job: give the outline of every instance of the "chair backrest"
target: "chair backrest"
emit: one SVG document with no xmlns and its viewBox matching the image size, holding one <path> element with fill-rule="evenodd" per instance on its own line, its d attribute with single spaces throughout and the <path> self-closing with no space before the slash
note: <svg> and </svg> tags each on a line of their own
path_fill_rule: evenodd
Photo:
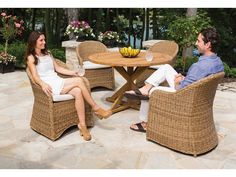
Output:
<svg viewBox="0 0 236 177">
<path fill-rule="evenodd" d="M 165 40 L 158 42 L 154 44 L 154 45 L 149 48 L 150 51 L 155 52 L 164 53 L 169 55 L 173 57 L 173 59 L 176 57 L 178 52 L 179 48 L 178 44 L 173 41 Z"/>
<path fill-rule="evenodd" d="M 29 69 L 27 66 L 26 71 L 26 72 L 31 84 L 36 84 Z"/>
<path fill-rule="evenodd" d="M 77 56 L 79 60 L 79 62 L 82 62 L 88 60 L 89 55 L 97 53 L 107 52 L 107 47 L 102 43 L 98 41 L 94 41 L 90 40 L 92 41 L 85 41 L 79 44 L 76 49 Z"/>
<path fill-rule="evenodd" d="M 192 100 L 195 108 L 196 110 L 196 106 L 199 110 L 201 106 L 203 108 L 201 109 L 206 109 L 206 105 L 205 107 L 203 103 L 204 103 L 211 107 L 213 104 L 214 99 L 217 87 L 220 81 L 221 81 L 225 74 L 224 72 L 220 72 L 220 73 L 213 74 L 206 77 L 188 86 L 181 90 L 180 89 L 180 93 L 182 90 L 183 92 L 187 91 L 186 97 L 184 96 L 182 96 L 188 99 Z"/>
</svg>

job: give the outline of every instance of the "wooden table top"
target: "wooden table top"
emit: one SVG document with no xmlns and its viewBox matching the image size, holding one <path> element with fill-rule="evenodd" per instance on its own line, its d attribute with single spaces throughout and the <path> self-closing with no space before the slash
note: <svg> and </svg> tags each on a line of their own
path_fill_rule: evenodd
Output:
<svg viewBox="0 0 236 177">
<path fill-rule="evenodd" d="M 170 56 L 166 54 L 158 53 L 153 53 L 153 60 L 150 62 L 146 61 L 145 57 L 146 53 L 144 52 L 140 52 L 140 53 L 137 57 L 133 58 L 125 58 L 118 52 L 106 52 L 104 53 L 99 53 L 90 55 L 88 58 L 91 62 L 98 64 L 100 64 L 112 66 L 118 66 L 137 67 L 135 66 L 142 67 L 155 65 L 166 64 L 171 63 L 171 62 L 173 58 Z"/>
</svg>

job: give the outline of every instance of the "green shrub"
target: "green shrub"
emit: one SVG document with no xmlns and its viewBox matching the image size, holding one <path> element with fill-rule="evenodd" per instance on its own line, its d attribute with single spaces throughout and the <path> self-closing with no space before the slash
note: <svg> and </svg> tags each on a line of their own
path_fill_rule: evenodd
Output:
<svg viewBox="0 0 236 177">
<path fill-rule="evenodd" d="M 234 78 L 236 78 L 236 68 L 231 68 L 231 76 Z"/>
<path fill-rule="evenodd" d="M 24 68 L 26 67 L 25 62 L 25 58 L 24 60 L 25 55 L 26 45 L 24 42 L 18 41 L 10 44 L 9 43 L 8 52 L 8 53 L 16 57 L 16 67 L 19 68 Z M 51 52 L 54 57 L 59 59 L 63 61 L 64 62 L 66 61 L 65 57 L 65 53 L 64 49 L 52 48 L 54 49 L 50 49 Z M 2 45 L 0 45 L 0 51 L 4 51 L 4 46 Z"/>
<path fill-rule="evenodd" d="M 62 60 L 64 63 L 66 61 L 65 56 L 65 50 L 60 48 L 61 49 L 55 48 L 51 49 L 49 49 L 55 59 L 56 58 Z"/>
<path fill-rule="evenodd" d="M 231 70 L 228 64 L 224 62 L 223 61 L 224 67 L 225 76 L 228 77 L 231 75 Z"/>
<path fill-rule="evenodd" d="M 25 43 L 18 41 L 10 44 L 9 43 L 8 49 L 8 53 L 16 57 L 16 67 L 21 68 L 25 68 L 25 63 L 24 59 L 25 51 L 26 46 Z M 4 50 L 4 46 L 2 45 L 0 45 L 0 51 L 3 51 Z"/>
<path fill-rule="evenodd" d="M 198 61 L 198 57 L 192 56 L 194 57 L 187 57 L 186 60 L 185 67 L 185 71 L 184 69 L 184 65 L 182 57 L 178 57 L 175 63 L 174 68 L 176 68 L 178 72 L 179 71 L 187 72 L 189 68 L 190 68 L 192 64 L 197 62 Z"/>
<path fill-rule="evenodd" d="M 228 64 L 224 62 L 223 61 L 224 67 L 225 76 L 228 77 L 236 78 L 236 68 L 230 68 Z"/>
</svg>

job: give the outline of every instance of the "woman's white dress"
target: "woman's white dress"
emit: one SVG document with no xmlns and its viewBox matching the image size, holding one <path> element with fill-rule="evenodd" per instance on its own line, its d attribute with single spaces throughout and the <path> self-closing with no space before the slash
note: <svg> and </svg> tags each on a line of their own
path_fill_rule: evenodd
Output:
<svg viewBox="0 0 236 177">
<path fill-rule="evenodd" d="M 57 75 L 57 74 L 54 69 L 53 60 L 51 56 L 50 55 L 47 55 L 43 56 L 38 56 L 38 63 L 36 66 L 37 71 L 41 80 L 50 85 L 52 89 L 52 93 L 55 95 L 59 95 L 61 92 L 63 88 L 65 80 Z"/>
</svg>

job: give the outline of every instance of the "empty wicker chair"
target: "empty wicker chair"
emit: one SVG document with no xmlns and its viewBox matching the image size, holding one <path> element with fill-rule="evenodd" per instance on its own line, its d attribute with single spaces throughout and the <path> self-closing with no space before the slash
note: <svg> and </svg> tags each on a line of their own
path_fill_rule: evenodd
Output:
<svg viewBox="0 0 236 177">
<path fill-rule="evenodd" d="M 104 87 L 110 89 L 114 89 L 115 87 L 114 75 L 114 71 L 112 67 L 93 63 L 89 61 L 88 60 L 88 56 L 92 54 L 98 53 L 107 52 L 107 47 L 103 44 L 101 42 L 95 41 L 84 41 L 78 45 L 76 50 L 78 59 L 79 59 L 79 64 L 84 66 L 85 70 L 85 77 L 89 80 L 91 88 L 98 87 Z"/>
<path fill-rule="evenodd" d="M 26 71 L 29 78 L 34 96 L 34 102 L 31 121 L 30 125 L 32 129 L 45 136 L 52 140 L 55 140 L 60 137 L 65 130 L 74 125 L 77 125 L 79 122 L 78 116 L 75 107 L 75 101 L 72 95 L 66 94 L 62 96 L 61 100 L 66 100 L 64 101 L 52 101 L 58 99 L 58 97 L 52 98 L 51 96 L 47 96 L 43 91 L 39 85 L 35 83 L 30 72 L 27 67 Z M 86 124 L 90 127 L 94 125 L 94 119 L 93 119 L 91 107 L 87 103 L 85 104 L 86 120 Z M 66 67 L 65 63 L 61 62 L 59 59 L 55 61 L 61 66 Z M 90 91 L 89 83 L 87 79 L 83 78 L 85 82 L 87 87 Z M 59 75 L 62 77 L 64 75 Z"/>
<path fill-rule="evenodd" d="M 178 44 L 173 41 L 163 40 L 161 41 L 156 43 L 148 49 L 153 52 L 164 53 L 170 55 L 173 59 L 171 63 L 168 64 L 173 65 L 175 62 L 176 57 L 179 49 Z M 156 65 L 148 68 L 142 75 L 137 78 L 136 83 L 138 87 L 142 87 L 144 85 L 144 81 L 154 72 L 160 67 L 160 65 Z"/>
<path fill-rule="evenodd" d="M 218 140 L 213 118 L 213 103 L 218 83 L 224 76 L 224 72 L 214 74 L 200 80 L 174 93 L 157 90 L 152 93 L 150 97 L 150 104 L 146 136 L 147 140 L 150 140 L 172 149 L 188 154 L 192 154 L 195 156 L 209 151 L 218 145 Z"/>
</svg>

